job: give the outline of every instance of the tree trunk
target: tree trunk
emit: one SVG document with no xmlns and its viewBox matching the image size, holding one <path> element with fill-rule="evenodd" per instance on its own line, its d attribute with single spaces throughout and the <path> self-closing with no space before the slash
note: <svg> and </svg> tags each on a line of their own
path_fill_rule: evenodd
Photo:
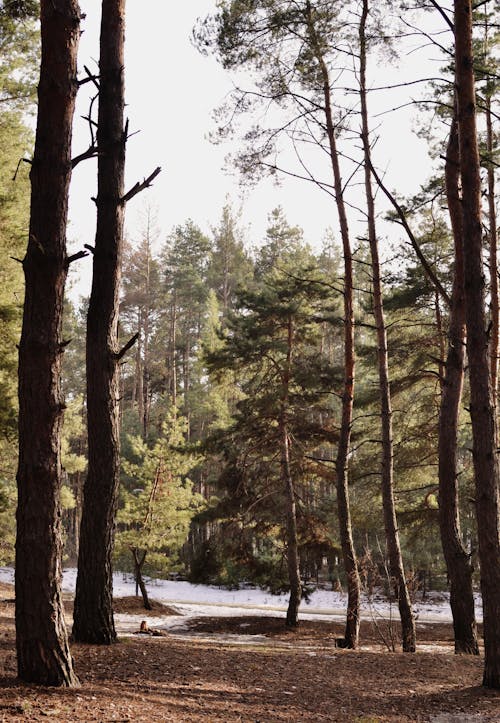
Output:
<svg viewBox="0 0 500 723">
<path fill-rule="evenodd" d="M 343 193 L 343 189 L 332 110 L 329 73 L 318 43 L 313 21 L 310 2 L 306 2 L 307 16 L 311 42 L 321 70 L 325 105 L 325 117 L 334 184 L 336 203 L 342 240 L 344 264 L 344 388 L 342 397 L 341 424 L 336 461 L 336 472 L 337 508 L 344 567 L 347 579 L 348 597 L 344 645 L 349 648 L 357 648 L 359 637 L 361 584 L 352 534 L 349 500 L 348 475 L 348 464 L 352 423 L 355 375 L 353 289 L 353 265 L 349 231 Z"/>
<path fill-rule="evenodd" d="M 485 657 L 483 685 L 500 689 L 500 545 L 499 522 L 499 480 L 497 423 L 491 385 L 485 304 L 485 285 L 482 255 L 481 200 L 480 168 L 476 124 L 475 89 L 472 48 L 472 9 L 470 0 L 454 0 L 455 52 L 455 67 L 457 94 L 463 224 L 464 268 L 464 281 L 466 308 L 467 344 L 471 398 L 470 406 L 473 440 L 473 456 L 476 497 L 476 508 L 483 608 Z"/>
<path fill-rule="evenodd" d="M 42 52 L 38 95 L 39 99 L 34 157 L 31 168 L 31 205 L 28 249 L 23 263 L 26 285 L 22 332 L 19 349 L 19 451 L 15 594 L 16 600 L 16 636 L 18 675 L 21 680 L 41 685 L 73 686 L 78 684 L 69 648 L 61 596 L 62 553 L 60 497 L 61 477 L 60 436 L 64 405 L 60 381 L 63 347 L 61 333 L 64 289 L 68 265 L 66 250 L 66 230 L 69 186 L 71 175 L 71 137 L 77 82 L 77 56 L 80 14 L 78 3 L 71 0 L 42 0 L 40 7 Z"/>
<path fill-rule="evenodd" d="M 139 554 L 138 548 L 131 548 L 134 562 L 134 572 L 136 583 L 136 595 L 137 593 L 137 586 L 140 590 L 143 598 L 144 608 L 147 610 L 152 610 L 152 606 L 149 600 L 148 594 L 142 574 L 142 570 L 146 557 L 146 550 L 143 550 L 142 554 Z"/>
<path fill-rule="evenodd" d="M 493 395 L 493 405 L 497 405 L 499 355 L 500 339 L 500 322 L 498 276 L 498 242 L 495 185 L 495 167 L 493 162 L 494 146 L 494 136 L 492 119 L 491 96 L 486 97 L 486 136 L 488 160 L 487 169 L 487 182 L 489 233 L 489 249 L 490 285 L 489 290 L 491 314 L 490 353 L 490 365 L 491 383 Z"/>
<path fill-rule="evenodd" d="M 397 597 L 402 627 L 402 646 L 404 652 L 415 652 L 416 642 L 415 623 L 406 581 L 397 524 L 394 495 L 392 414 L 389 373 L 387 341 L 383 304 L 378 243 L 376 232 L 374 199 L 371 181 L 371 158 L 366 91 L 366 44 L 365 29 L 369 11 L 368 0 L 363 0 L 362 13 L 359 28 L 360 50 L 360 92 L 362 127 L 361 135 L 364 155 L 364 175 L 367 206 L 368 235 L 371 257 L 374 315 L 377 335 L 378 367 L 381 409 L 382 445 L 382 462 L 381 479 L 386 541 L 389 558 L 390 573 Z"/>
<path fill-rule="evenodd" d="M 299 623 L 298 616 L 302 590 L 299 565 L 298 542 L 295 491 L 290 466 L 290 445 L 286 417 L 289 400 L 289 389 L 293 343 L 293 323 L 289 318 L 287 337 L 287 357 L 283 381 L 283 395 L 281 405 L 281 413 L 279 422 L 281 475 L 286 497 L 287 525 L 287 561 L 290 591 L 289 605 L 287 610 L 286 627 L 297 627 Z"/>
<path fill-rule="evenodd" d="M 172 294 L 170 334 L 168 354 L 167 365 L 169 376 L 169 390 L 171 397 L 171 402 L 174 414 L 175 416 L 177 412 L 177 376 L 176 355 L 177 333 L 177 305 L 176 290 L 174 289 Z"/>
<path fill-rule="evenodd" d="M 439 519 L 441 539 L 450 586 L 450 603 L 452 612 L 456 653 L 479 654 L 475 617 L 472 580 L 472 565 L 463 544 L 460 528 L 458 493 L 458 466 L 457 447 L 459 416 L 463 385 L 465 356 L 465 313 L 463 279 L 463 252 L 462 211 L 460 195 L 458 132 L 456 113 L 452 120 L 446 158 L 446 191 L 455 248 L 454 278 L 451 299 L 448 338 L 448 345 L 442 389 L 439 422 Z"/>
<path fill-rule="evenodd" d="M 124 215 L 123 184 L 126 139 L 123 124 L 124 92 L 124 46 L 125 0 L 103 0 L 100 49 L 100 84 L 97 141 L 99 151 L 98 165 L 97 219 L 92 286 L 87 321 L 87 406 L 89 451 L 88 474 L 85 484 L 73 631 L 73 638 L 80 642 L 108 644 L 116 641 L 112 604 L 112 557 L 119 476 L 119 355 L 117 334 L 118 318 L 118 299 L 123 241 L 123 219 Z"/>
</svg>

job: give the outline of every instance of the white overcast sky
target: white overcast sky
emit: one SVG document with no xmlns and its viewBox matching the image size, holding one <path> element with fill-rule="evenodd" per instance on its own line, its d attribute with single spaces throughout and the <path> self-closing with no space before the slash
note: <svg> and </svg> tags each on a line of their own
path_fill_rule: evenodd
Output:
<svg viewBox="0 0 500 723">
<path fill-rule="evenodd" d="M 127 187 L 148 176 L 157 165 L 163 169 L 152 187 L 134 198 L 127 206 L 126 224 L 129 238 L 139 239 L 140 217 L 148 203 L 157 209 L 162 241 L 174 226 L 191 218 L 207 233 L 218 221 L 228 195 L 237 209 L 241 201 L 237 178 L 223 173 L 222 168 L 228 147 L 211 145 L 207 136 L 213 127 L 212 112 L 232 87 L 232 80 L 213 58 L 204 57 L 191 45 L 190 36 L 196 20 L 215 10 L 215 0 L 128 0 L 126 27 L 126 98 L 130 132 L 139 131 L 128 142 L 126 167 Z M 243 224 L 247 229 L 248 243 L 255 244 L 264 237 L 268 212 L 279 205 L 283 206 L 289 223 L 303 227 L 306 240 L 319 247 L 327 227 L 336 228 L 336 213 L 333 199 L 308 183 L 287 178 L 278 188 L 268 180 L 247 194 L 243 202 Z M 430 167 L 425 144 L 413 132 L 414 109 L 399 111 L 376 120 L 381 123 L 377 162 L 387 171 L 387 184 L 402 193 L 417 191 L 419 182 L 423 182 Z M 72 251 L 94 241 L 95 207 L 90 198 L 95 194 L 95 159 L 78 165 L 73 174 L 70 208 L 69 242 Z M 436 57 L 438 52 L 428 49 L 412 52 L 401 59 L 399 70 L 377 65 L 377 77 L 371 80 L 377 85 L 385 85 L 395 79 L 413 79 L 438 73 L 439 64 L 436 60 L 426 67 L 423 62 L 424 57 Z M 85 15 L 79 57 L 79 67 L 97 68 L 100 0 L 79 0 Z M 88 128 L 81 116 L 88 112 L 88 102 L 82 88 L 75 125 L 74 156 L 88 146 Z M 90 259 L 83 259 L 71 273 L 79 294 L 89 294 Z M 373 95 L 372 106 L 393 107 L 411 95 L 418 97 L 419 91 L 416 87 L 399 98 L 384 92 Z M 423 45 L 422 38 L 410 42 L 409 49 Z"/>
</svg>

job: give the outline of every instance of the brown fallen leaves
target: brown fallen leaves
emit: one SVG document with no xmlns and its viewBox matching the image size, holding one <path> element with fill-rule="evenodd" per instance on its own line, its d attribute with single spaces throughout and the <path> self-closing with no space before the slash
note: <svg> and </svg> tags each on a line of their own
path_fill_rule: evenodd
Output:
<svg viewBox="0 0 500 723">
<path fill-rule="evenodd" d="M 0 603 L 0 721 L 172 721 L 178 723 L 228 721 L 301 723 L 318 721 L 363 723 L 425 721 L 440 723 L 500 720 L 500 694 L 480 687 L 483 660 L 476 657 L 454 656 L 451 644 L 451 626 L 430 624 L 418 632 L 423 651 L 414 655 L 386 652 L 368 623 L 363 626 L 363 648 L 359 653 L 335 648 L 335 638 L 342 634 L 341 624 L 304 621 L 296 632 L 286 632 L 282 619 L 261 617 L 229 618 L 201 618 L 192 622 L 186 635 L 169 634 L 165 637 L 139 636 L 124 639 L 110 647 L 73 645 L 72 649 L 81 685 L 79 689 L 49 689 L 20 685 L 15 677 L 15 653 L 12 603 Z M 121 601 L 121 613 L 133 610 Z M 258 643 L 246 636 L 259 634 Z"/>
</svg>

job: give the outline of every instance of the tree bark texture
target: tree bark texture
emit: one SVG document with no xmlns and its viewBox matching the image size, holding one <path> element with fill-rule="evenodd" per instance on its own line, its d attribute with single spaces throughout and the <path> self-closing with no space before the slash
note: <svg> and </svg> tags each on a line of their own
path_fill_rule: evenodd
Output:
<svg viewBox="0 0 500 723">
<path fill-rule="evenodd" d="M 343 560 L 347 581 L 348 598 L 344 645 L 349 648 L 358 648 L 359 637 L 361 585 L 353 539 L 350 513 L 348 479 L 348 464 L 351 435 L 355 379 L 354 328 L 353 293 L 353 264 L 349 230 L 343 194 L 343 188 L 333 118 L 329 73 L 316 34 L 310 1 L 306 3 L 306 14 L 312 47 L 320 66 L 323 85 L 323 96 L 325 104 L 325 117 L 334 184 L 336 204 L 342 241 L 344 264 L 344 381 L 341 410 L 341 423 L 336 461 L 336 475 L 337 509 Z"/>
<path fill-rule="evenodd" d="M 463 245 L 462 212 L 460 196 L 458 131 L 456 112 L 452 120 L 447 150 L 445 171 L 447 200 L 454 240 L 455 254 L 454 274 L 449 315 L 448 342 L 444 378 L 441 393 L 438 446 L 439 450 L 439 519 L 441 539 L 450 587 L 450 603 L 452 612 L 456 653 L 479 654 L 472 582 L 472 566 L 461 537 L 458 492 L 458 464 L 457 447 L 459 416 L 464 377 L 465 351 L 465 311 L 463 277 Z"/>
<path fill-rule="evenodd" d="M 365 31 L 369 10 L 368 0 L 363 0 L 362 11 L 359 28 L 360 52 L 360 93 L 362 128 L 361 136 L 365 161 L 364 168 L 365 193 L 367 205 L 368 236 L 371 258 L 373 298 L 373 309 L 377 338 L 377 353 L 381 411 L 382 449 L 382 459 L 381 480 L 386 540 L 391 578 L 397 596 L 402 628 L 402 646 L 404 652 L 415 652 L 416 642 L 415 622 L 406 581 L 397 523 L 394 494 L 392 416 L 387 339 L 383 305 L 379 255 L 375 219 L 375 207 L 371 179 L 371 155 L 369 133 L 366 81 L 366 42 Z"/>
<path fill-rule="evenodd" d="M 125 135 L 123 123 L 124 103 L 124 48 L 125 0 L 103 0 L 100 45 L 100 82 L 97 139 L 98 159 L 97 225 L 93 261 L 93 279 L 87 319 L 87 408 L 89 457 L 87 478 L 85 483 L 73 632 L 74 640 L 87 643 L 108 644 L 116 641 L 112 604 L 112 558 L 119 477 L 119 385 L 118 316 L 122 250 L 123 250 Z"/>
<path fill-rule="evenodd" d="M 480 165 L 477 139 L 474 71 L 472 47 L 472 9 L 470 0 L 454 0 L 455 66 L 458 108 L 460 163 L 462 195 L 464 265 L 464 281 L 466 308 L 467 346 L 471 398 L 470 406 L 473 440 L 473 457 L 476 497 L 476 508 L 483 607 L 485 661 L 483 684 L 488 687 L 500 688 L 500 542 L 499 519 L 499 469 L 497 451 L 497 424 L 491 384 L 485 303 L 485 283 L 482 254 L 481 199 Z"/>
<path fill-rule="evenodd" d="M 61 478 L 60 435 L 64 407 L 60 379 L 63 348 L 61 334 L 64 289 L 67 271 L 66 236 L 68 193 L 71 175 L 71 138 L 77 83 L 77 57 L 80 15 L 78 3 L 71 0 L 41 0 L 40 11 L 42 50 L 38 98 L 38 113 L 34 156 L 31 168 L 31 204 L 28 249 L 23 263 L 26 285 L 21 341 L 19 348 L 19 455 L 15 593 L 16 601 L 16 635 L 18 674 L 21 680 L 41 685 L 71 686 L 79 684 L 73 668 L 64 619 L 61 591 L 61 517 L 60 500 Z"/>
</svg>

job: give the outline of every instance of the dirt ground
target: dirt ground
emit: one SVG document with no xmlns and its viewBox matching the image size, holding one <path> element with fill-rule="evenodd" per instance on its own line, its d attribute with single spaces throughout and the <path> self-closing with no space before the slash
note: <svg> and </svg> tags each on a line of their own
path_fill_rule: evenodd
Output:
<svg viewBox="0 0 500 723">
<path fill-rule="evenodd" d="M 500 722 L 500 693 L 481 688 L 482 658 L 453 655 L 451 625 L 418 625 L 420 651 L 414 655 L 390 652 L 381 640 L 388 632 L 367 623 L 362 626 L 362 651 L 348 651 L 335 647 L 335 638 L 342 636 L 341 624 L 326 622 L 303 622 L 297 632 L 286 632 L 282 618 L 255 617 L 199 618 L 191 621 L 186 632 L 156 637 L 139 635 L 121 639 L 111 647 L 72 645 L 72 650 L 81 687 L 73 689 L 53 689 L 22 685 L 16 679 L 13 588 L 0 583 L 0 721 L 52 721 L 91 722 L 118 721 L 168 721 L 186 723 L 218 721 L 256 723 L 328 721 L 334 723 L 364 723 L 426 721 L 442 723 Z M 147 615 L 134 598 L 116 600 L 116 611 L 137 614 L 147 621 Z M 155 618 L 174 612 L 158 603 L 152 613 Z"/>
</svg>

